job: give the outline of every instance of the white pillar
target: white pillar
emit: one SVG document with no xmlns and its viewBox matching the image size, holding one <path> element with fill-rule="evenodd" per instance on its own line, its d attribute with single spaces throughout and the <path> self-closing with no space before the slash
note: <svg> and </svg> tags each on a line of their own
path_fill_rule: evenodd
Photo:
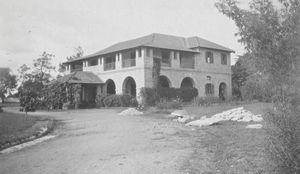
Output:
<svg viewBox="0 0 300 174">
<path fill-rule="evenodd" d="M 120 57 L 121 53 L 116 53 L 116 66 L 115 64 L 116 68 L 117 69 L 121 69 L 122 67 L 122 65 Z"/>
<path fill-rule="evenodd" d="M 180 68 L 180 61 L 179 52 L 175 51 L 172 51 L 171 54 L 171 67 L 174 68 Z"/>
</svg>

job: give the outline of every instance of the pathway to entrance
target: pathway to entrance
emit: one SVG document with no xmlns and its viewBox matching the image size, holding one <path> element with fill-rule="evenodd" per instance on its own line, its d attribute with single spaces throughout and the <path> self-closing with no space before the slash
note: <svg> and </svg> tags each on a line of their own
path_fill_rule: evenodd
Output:
<svg viewBox="0 0 300 174">
<path fill-rule="evenodd" d="M 56 129 L 52 134 L 57 134 L 56 138 L 13 153 L 0 155 L 0 173 L 18 174 L 23 173 L 37 174 L 70 173 L 74 174 L 97 173 L 182 173 L 181 169 L 193 152 L 193 138 L 187 135 L 193 130 L 178 123 L 165 119 L 143 116 L 118 116 L 115 110 L 105 109 L 93 109 L 85 110 L 44 113 L 51 117 L 60 120 L 64 123 Z M 32 113 L 36 115 L 42 113 Z"/>
</svg>

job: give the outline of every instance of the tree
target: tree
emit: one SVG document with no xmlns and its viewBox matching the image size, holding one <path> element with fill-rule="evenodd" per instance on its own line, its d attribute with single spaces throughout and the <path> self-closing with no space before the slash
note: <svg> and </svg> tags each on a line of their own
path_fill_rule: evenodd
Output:
<svg viewBox="0 0 300 174">
<path fill-rule="evenodd" d="M 238 99 L 242 99 L 241 87 L 244 86 L 248 76 L 249 76 L 249 72 L 247 72 L 247 68 L 245 64 L 244 63 L 247 58 L 247 56 L 240 56 L 235 64 L 236 65 L 231 66 L 232 74 L 232 90 L 233 96 L 234 96 Z"/>
<path fill-rule="evenodd" d="M 16 76 L 11 74 L 9 68 L 0 68 L 0 97 L 3 103 L 5 103 L 4 102 L 6 95 L 10 94 L 12 90 L 16 88 L 17 85 Z"/>
<path fill-rule="evenodd" d="M 30 70 L 30 66 L 29 68 L 26 64 L 23 64 L 23 65 L 19 67 L 18 71 L 19 75 L 19 79 L 21 82 L 25 82 L 24 81 L 29 79 L 32 78 L 32 74 L 28 72 L 30 71 Z"/>
<path fill-rule="evenodd" d="M 275 8 L 271 0 L 252 0 L 249 10 L 241 9 L 236 0 L 221 0 L 216 5 L 219 10 L 234 21 L 238 28 L 236 35 L 240 37 L 239 41 L 244 45 L 249 57 L 249 61 L 254 71 L 261 76 L 263 80 L 267 83 L 270 90 L 274 91 L 273 102 L 275 109 L 266 115 L 267 129 L 269 134 L 268 138 L 268 145 L 266 149 L 270 155 L 270 161 L 274 161 L 275 167 L 268 173 L 300 173 L 300 157 L 299 153 L 300 149 L 300 128 L 299 123 L 300 119 L 299 115 L 300 109 L 299 103 L 300 99 L 296 83 L 298 69 L 297 65 L 297 54 L 299 54 L 299 48 L 295 40 L 300 38 L 297 34 L 297 28 L 300 22 L 299 18 L 300 4 L 300 0 L 278 0 L 279 6 Z"/>
<path fill-rule="evenodd" d="M 74 50 L 74 54 L 71 56 L 66 57 L 67 61 L 74 60 L 79 58 L 83 56 L 84 54 L 84 52 L 81 46 L 77 46 L 79 47 L 75 47 Z M 58 71 L 61 73 L 65 72 L 65 65 L 61 63 L 60 62 Z"/>
<path fill-rule="evenodd" d="M 56 57 L 52 54 L 48 54 L 50 53 L 43 52 L 41 56 L 41 57 L 38 58 L 34 60 L 33 67 L 33 72 L 32 72 L 35 79 L 45 84 L 49 82 L 51 78 L 51 72 L 56 69 L 55 68 L 52 64 L 51 61 L 53 57 Z"/>
<path fill-rule="evenodd" d="M 43 52 L 41 56 L 33 61 L 33 67 L 32 69 L 30 68 L 26 65 L 25 64 L 20 67 L 18 71 L 19 71 L 20 75 L 20 79 L 22 79 L 22 82 L 18 90 L 19 95 L 20 99 L 20 105 L 24 108 L 26 112 L 30 110 L 34 110 L 39 107 L 41 107 L 45 105 L 43 99 L 44 99 L 43 92 L 44 87 L 50 82 L 51 78 L 52 78 L 51 73 L 55 68 L 52 64 L 51 61 L 54 56 L 53 54 L 50 54 L 46 52 Z"/>
</svg>

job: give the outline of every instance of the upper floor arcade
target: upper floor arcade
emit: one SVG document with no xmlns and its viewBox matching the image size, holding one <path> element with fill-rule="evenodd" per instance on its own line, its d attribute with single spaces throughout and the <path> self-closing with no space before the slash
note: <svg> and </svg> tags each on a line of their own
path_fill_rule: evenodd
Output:
<svg viewBox="0 0 300 174">
<path fill-rule="evenodd" d="M 227 48 L 198 37 L 194 37 L 186 38 L 168 35 L 158 34 L 152 34 L 140 38 L 118 43 L 96 53 L 74 60 L 65 63 L 67 72 L 80 71 L 106 72 L 132 68 L 149 68 L 153 67 L 154 62 L 160 62 L 162 69 L 196 70 L 211 71 L 230 71 L 230 53 L 234 51 Z"/>
<path fill-rule="evenodd" d="M 125 69 L 132 68 L 138 68 L 153 67 L 153 60 L 159 60 L 161 64 L 161 69 L 186 69 L 191 70 L 216 69 L 226 69 L 230 68 L 230 53 L 215 50 L 196 48 L 194 52 L 187 52 L 185 51 L 145 47 L 140 47 L 118 52 L 100 56 L 92 57 L 88 59 L 75 61 L 66 64 L 66 72 L 83 71 L 103 72 L 112 71 Z"/>
</svg>

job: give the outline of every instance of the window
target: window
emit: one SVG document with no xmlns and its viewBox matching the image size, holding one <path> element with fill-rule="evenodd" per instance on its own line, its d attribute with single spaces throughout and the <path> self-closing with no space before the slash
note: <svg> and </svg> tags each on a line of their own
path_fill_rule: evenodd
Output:
<svg viewBox="0 0 300 174">
<path fill-rule="evenodd" d="M 209 83 L 205 85 L 205 94 L 208 95 L 213 95 L 214 93 L 214 88 L 213 84 Z"/>
<path fill-rule="evenodd" d="M 213 63 L 214 61 L 213 57 L 213 53 L 209 51 L 207 53 L 206 51 L 205 59 L 206 57 L 205 61 L 206 59 L 206 63 Z"/>
<path fill-rule="evenodd" d="M 135 50 L 130 52 L 130 57 L 131 59 L 135 59 L 136 58 L 136 54 Z"/>
<path fill-rule="evenodd" d="M 224 53 L 222 53 L 221 56 L 221 64 L 223 65 L 227 65 L 227 55 Z"/>
<path fill-rule="evenodd" d="M 98 65 L 98 59 L 90 59 L 92 60 L 88 60 L 88 66 L 93 66 Z"/>
<path fill-rule="evenodd" d="M 170 57 L 170 51 L 164 50 L 162 50 L 162 66 L 171 66 Z"/>
</svg>

